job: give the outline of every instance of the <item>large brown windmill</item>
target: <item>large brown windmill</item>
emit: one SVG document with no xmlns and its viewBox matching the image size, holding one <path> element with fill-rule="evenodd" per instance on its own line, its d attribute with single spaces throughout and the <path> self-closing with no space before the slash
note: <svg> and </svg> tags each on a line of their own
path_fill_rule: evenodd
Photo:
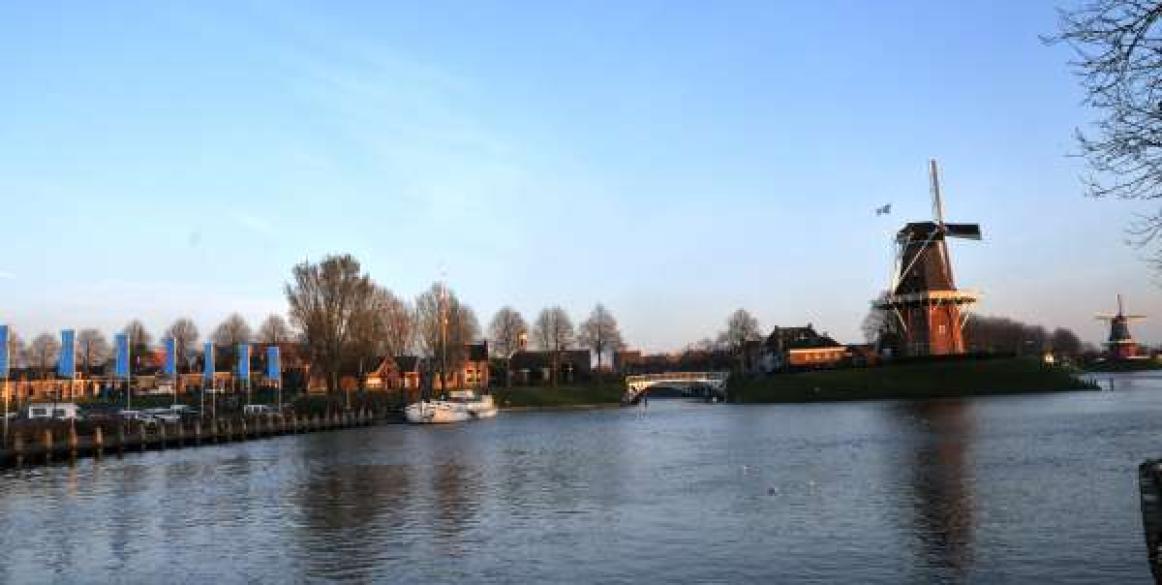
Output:
<svg viewBox="0 0 1162 585">
<path fill-rule="evenodd" d="M 960 354 L 965 352 L 963 328 L 967 315 L 967 308 L 978 300 L 975 294 L 958 290 L 955 285 L 947 243 L 948 238 L 982 239 L 979 224 L 957 224 L 944 222 L 941 196 L 936 160 L 930 162 L 933 221 L 907 223 L 896 235 L 896 255 L 895 268 L 888 295 L 877 306 L 894 314 L 901 328 L 903 345 L 900 349 L 907 355 L 915 356 Z"/>
</svg>

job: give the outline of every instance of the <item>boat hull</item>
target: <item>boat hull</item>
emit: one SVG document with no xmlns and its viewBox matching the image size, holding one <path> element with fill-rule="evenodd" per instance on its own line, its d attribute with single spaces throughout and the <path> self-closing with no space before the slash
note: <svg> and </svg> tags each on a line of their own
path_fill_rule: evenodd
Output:
<svg viewBox="0 0 1162 585">
<path fill-rule="evenodd" d="M 444 401 L 431 401 L 411 404 L 405 408 L 405 418 L 409 423 L 418 424 L 445 424 L 469 421 L 473 417 L 463 405 Z"/>
</svg>

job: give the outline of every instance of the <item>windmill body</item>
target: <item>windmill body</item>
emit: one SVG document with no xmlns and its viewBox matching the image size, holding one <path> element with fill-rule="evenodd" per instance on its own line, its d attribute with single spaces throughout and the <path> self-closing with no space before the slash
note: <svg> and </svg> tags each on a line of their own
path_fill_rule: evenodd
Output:
<svg viewBox="0 0 1162 585">
<path fill-rule="evenodd" d="M 1138 344 L 1131 334 L 1129 328 L 1129 321 L 1145 319 L 1145 315 L 1125 315 L 1122 297 L 1119 293 L 1117 297 L 1118 310 L 1116 314 L 1097 314 L 1096 319 L 1108 321 L 1110 325 L 1110 332 L 1106 344 L 1108 358 L 1114 360 L 1124 360 L 1135 359 L 1139 357 L 1139 348 Z"/>
<path fill-rule="evenodd" d="M 930 161 L 934 220 L 908 223 L 896 234 L 896 256 L 894 276 L 887 297 L 876 306 L 892 313 L 898 321 L 903 336 L 901 349 L 905 355 L 916 356 L 962 354 L 965 350 L 963 331 L 968 307 L 977 301 L 977 295 L 956 289 L 947 244 L 948 238 L 981 239 L 980 225 L 944 223 L 936 162 Z"/>
</svg>

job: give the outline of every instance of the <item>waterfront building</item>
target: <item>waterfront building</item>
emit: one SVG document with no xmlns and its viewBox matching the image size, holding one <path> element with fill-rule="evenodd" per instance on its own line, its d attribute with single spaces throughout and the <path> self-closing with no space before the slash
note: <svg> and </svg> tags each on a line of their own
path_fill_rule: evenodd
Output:
<svg viewBox="0 0 1162 585">
<path fill-rule="evenodd" d="M 847 346 L 842 345 L 826 334 L 820 334 L 809 324 L 801 327 L 775 327 L 763 344 L 764 353 L 760 361 L 761 369 L 768 373 L 779 370 L 808 369 L 834 367 L 850 360 L 851 353 Z"/>
</svg>

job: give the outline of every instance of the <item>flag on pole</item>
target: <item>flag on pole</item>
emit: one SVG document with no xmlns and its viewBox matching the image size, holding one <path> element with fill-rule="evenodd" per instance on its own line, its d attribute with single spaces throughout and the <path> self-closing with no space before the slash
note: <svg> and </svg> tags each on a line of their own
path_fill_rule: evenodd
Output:
<svg viewBox="0 0 1162 585">
<path fill-rule="evenodd" d="M 10 366 L 9 359 L 9 329 L 8 325 L 0 325 L 0 377 L 7 379 L 9 375 L 9 370 Z"/>
<path fill-rule="evenodd" d="M 122 378 L 128 379 L 130 374 L 130 359 L 129 336 L 125 333 L 115 334 L 114 340 L 115 342 L 115 377 Z"/>
<path fill-rule="evenodd" d="M 174 337 L 169 337 L 164 340 L 165 354 L 164 373 L 171 378 L 176 378 L 176 357 L 175 353 L 176 349 L 176 341 Z"/>
<path fill-rule="evenodd" d="M 267 346 L 267 378 L 281 385 L 281 373 L 280 354 L 279 347 L 275 345 Z"/>
<path fill-rule="evenodd" d="M 244 381 L 249 380 L 250 374 L 250 348 L 249 344 L 242 343 L 244 344 L 238 344 L 237 349 L 238 362 L 237 371 L 239 378 Z"/>
<path fill-rule="evenodd" d="M 75 331 L 71 329 L 66 329 L 61 331 L 61 350 L 59 355 L 57 372 L 59 376 L 70 379 L 75 378 Z"/>
<path fill-rule="evenodd" d="M 204 383 L 208 386 L 212 385 L 214 381 L 214 375 L 215 367 L 214 363 L 215 359 L 214 352 L 214 345 L 210 342 L 204 343 L 204 352 L 203 356 L 204 362 L 204 370 L 203 375 Z"/>
</svg>

